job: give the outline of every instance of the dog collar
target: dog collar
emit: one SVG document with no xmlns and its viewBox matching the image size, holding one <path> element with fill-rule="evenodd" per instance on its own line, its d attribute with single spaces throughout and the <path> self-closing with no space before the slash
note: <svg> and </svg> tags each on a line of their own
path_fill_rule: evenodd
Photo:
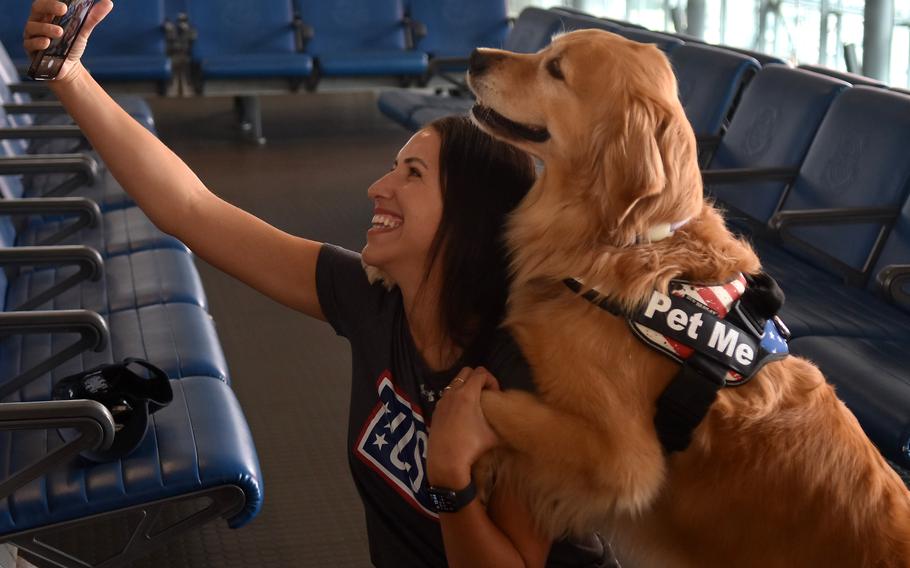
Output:
<svg viewBox="0 0 910 568">
<path fill-rule="evenodd" d="M 670 281 L 667 295 L 655 290 L 646 304 L 635 312 L 628 313 L 595 289 L 587 288 L 577 279 L 567 279 L 563 283 L 574 292 L 601 308 L 627 320 L 631 330 L 644 343 L 680 363 L 681 369 L 658 399 L 655 421 L 658 436 L 667 454 L 685 449 L 691 440 L 692 433 L 706 415 L 721 388 L 745 384 L 767 363 L 785 357 L 788 353 L 787 340 L 790 333 L 775 314 L 783 301 L 783 295 L 774 280 L 765 274 L 746 276 L 741 274 L 729 282 L 713 285 L 697 284 L 680 280 Z"/>
</svg>

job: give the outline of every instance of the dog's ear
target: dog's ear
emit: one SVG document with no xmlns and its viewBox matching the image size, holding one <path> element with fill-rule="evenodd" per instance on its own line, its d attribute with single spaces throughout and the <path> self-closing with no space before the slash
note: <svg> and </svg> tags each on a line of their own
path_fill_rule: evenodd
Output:
<svg viewBox="0 0 910 568">
<path fill-rule="evenodd" d="M 660 194 L 667 183 L 666 171 L 663 154 L 663 139 L 668 121 L 662 117 L 661 109 L 650 100 L 633 100 L 626 107 L 623 126 L 617 137 L 605 144 L 602 164 L 604 177 L 608 184 L 611 204 L 615 217 L 617 226 L 621 225 L 631 212 L 643 199 Z"/>
</svg>

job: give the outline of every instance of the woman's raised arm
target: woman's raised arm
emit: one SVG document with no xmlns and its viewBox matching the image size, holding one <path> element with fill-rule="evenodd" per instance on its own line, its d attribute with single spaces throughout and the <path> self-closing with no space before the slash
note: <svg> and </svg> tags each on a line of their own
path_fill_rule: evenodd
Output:
<svg viewBox="0 0 910 568">
<path fill-rule="evenodd" d="M 123 111 L 94 80 L 79 62 L 92 29 L 114 8 L 111 0 L 102 0 L 93 7 L 58 76 L 51 84 L 54 91 L 103 160 L 114 177 L 160 229 L 182 240 L 201 258 L 283 304 L 320 319 L 325 319 L 319 305 L 316 289 L 316 264 L 321 243 L 293 236 L 224 201 L 209 191 L 185 163 L 152 134 Z M 54 16 L 65 14 L 66 5 L 55 0 L 35 0 L 26 28 L 24 46 L 29 53 L 46 48 L 52 37 L 60 37 L 63 28 L 48 23 Z"/>
</svg>

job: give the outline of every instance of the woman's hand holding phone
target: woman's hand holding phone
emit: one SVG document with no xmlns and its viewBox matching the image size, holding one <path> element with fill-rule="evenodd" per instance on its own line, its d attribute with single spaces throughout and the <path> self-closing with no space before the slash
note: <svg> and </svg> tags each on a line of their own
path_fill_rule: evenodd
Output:
<svg viewBox="0 0 910 568">
<path fill-rule="evenodd" d="M 32 7 L 30 17 L 25 27 L 23 44 L 30 57 L 34 58 L 36 53 L 49 48 L 54 40 L 60 40 L 64 34 L 64 28 L 51 22 L 56 18 L 63 16 L 67 13 L 68 8 L 66 4 L 57 0 L 34 0 Z M 99 0 L 90 10 L 81 28 L 72 43 L 65 60 L 56 75 L 55 80 L 59 82 L 70 82 L 83 70 L 80 59 L 85 50 L 89 36 L 94 28 L 113 8 L 113 2 L 109 0 Z M 73 8 L 77 5 L 77 1 L 72 2 Z"/>
</svg>

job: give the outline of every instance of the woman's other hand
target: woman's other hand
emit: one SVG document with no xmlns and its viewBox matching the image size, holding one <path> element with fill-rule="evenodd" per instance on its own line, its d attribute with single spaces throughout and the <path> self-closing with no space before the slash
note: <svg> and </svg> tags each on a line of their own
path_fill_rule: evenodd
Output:
<svg viewBox="0 0 910 568">
<path fill-rule="evenodd" d="M 35 0 L 32 5 L 30 17 L 25 27 L 23 45 L 30 58 L 38 51 L 48 48 L 53 40 L 63 37 L 63 27 L 50 23 L 54 17 L 63 16 L 67 11 L 67 5 L 56 0 Z M 82 70 L 80 59 L 86 48 L 89 36 L 95 27 L 113 8 L 113 2 L 109 0 L 101 0 L 91 7 L 83 26 L 73 43 L 68 55 L 55 80 L 59 82 L 68 82 L 73 80 Z"/>
<path fill-rule="evenodd" d="M 499 444 L 499 438 L 484 417 L 480 404 L 481 392 L 486 389 L 499 390 L 498 382 L 487 370 L 481 367 L 474 369 L 466 367 L 456 377 L 445 390 L 434 411 L 428 446 L 427 466 L 429 484 L 457 490 L 467 486 L 471 480 L 471 467 L 485 453 Z"/>
</svg>

